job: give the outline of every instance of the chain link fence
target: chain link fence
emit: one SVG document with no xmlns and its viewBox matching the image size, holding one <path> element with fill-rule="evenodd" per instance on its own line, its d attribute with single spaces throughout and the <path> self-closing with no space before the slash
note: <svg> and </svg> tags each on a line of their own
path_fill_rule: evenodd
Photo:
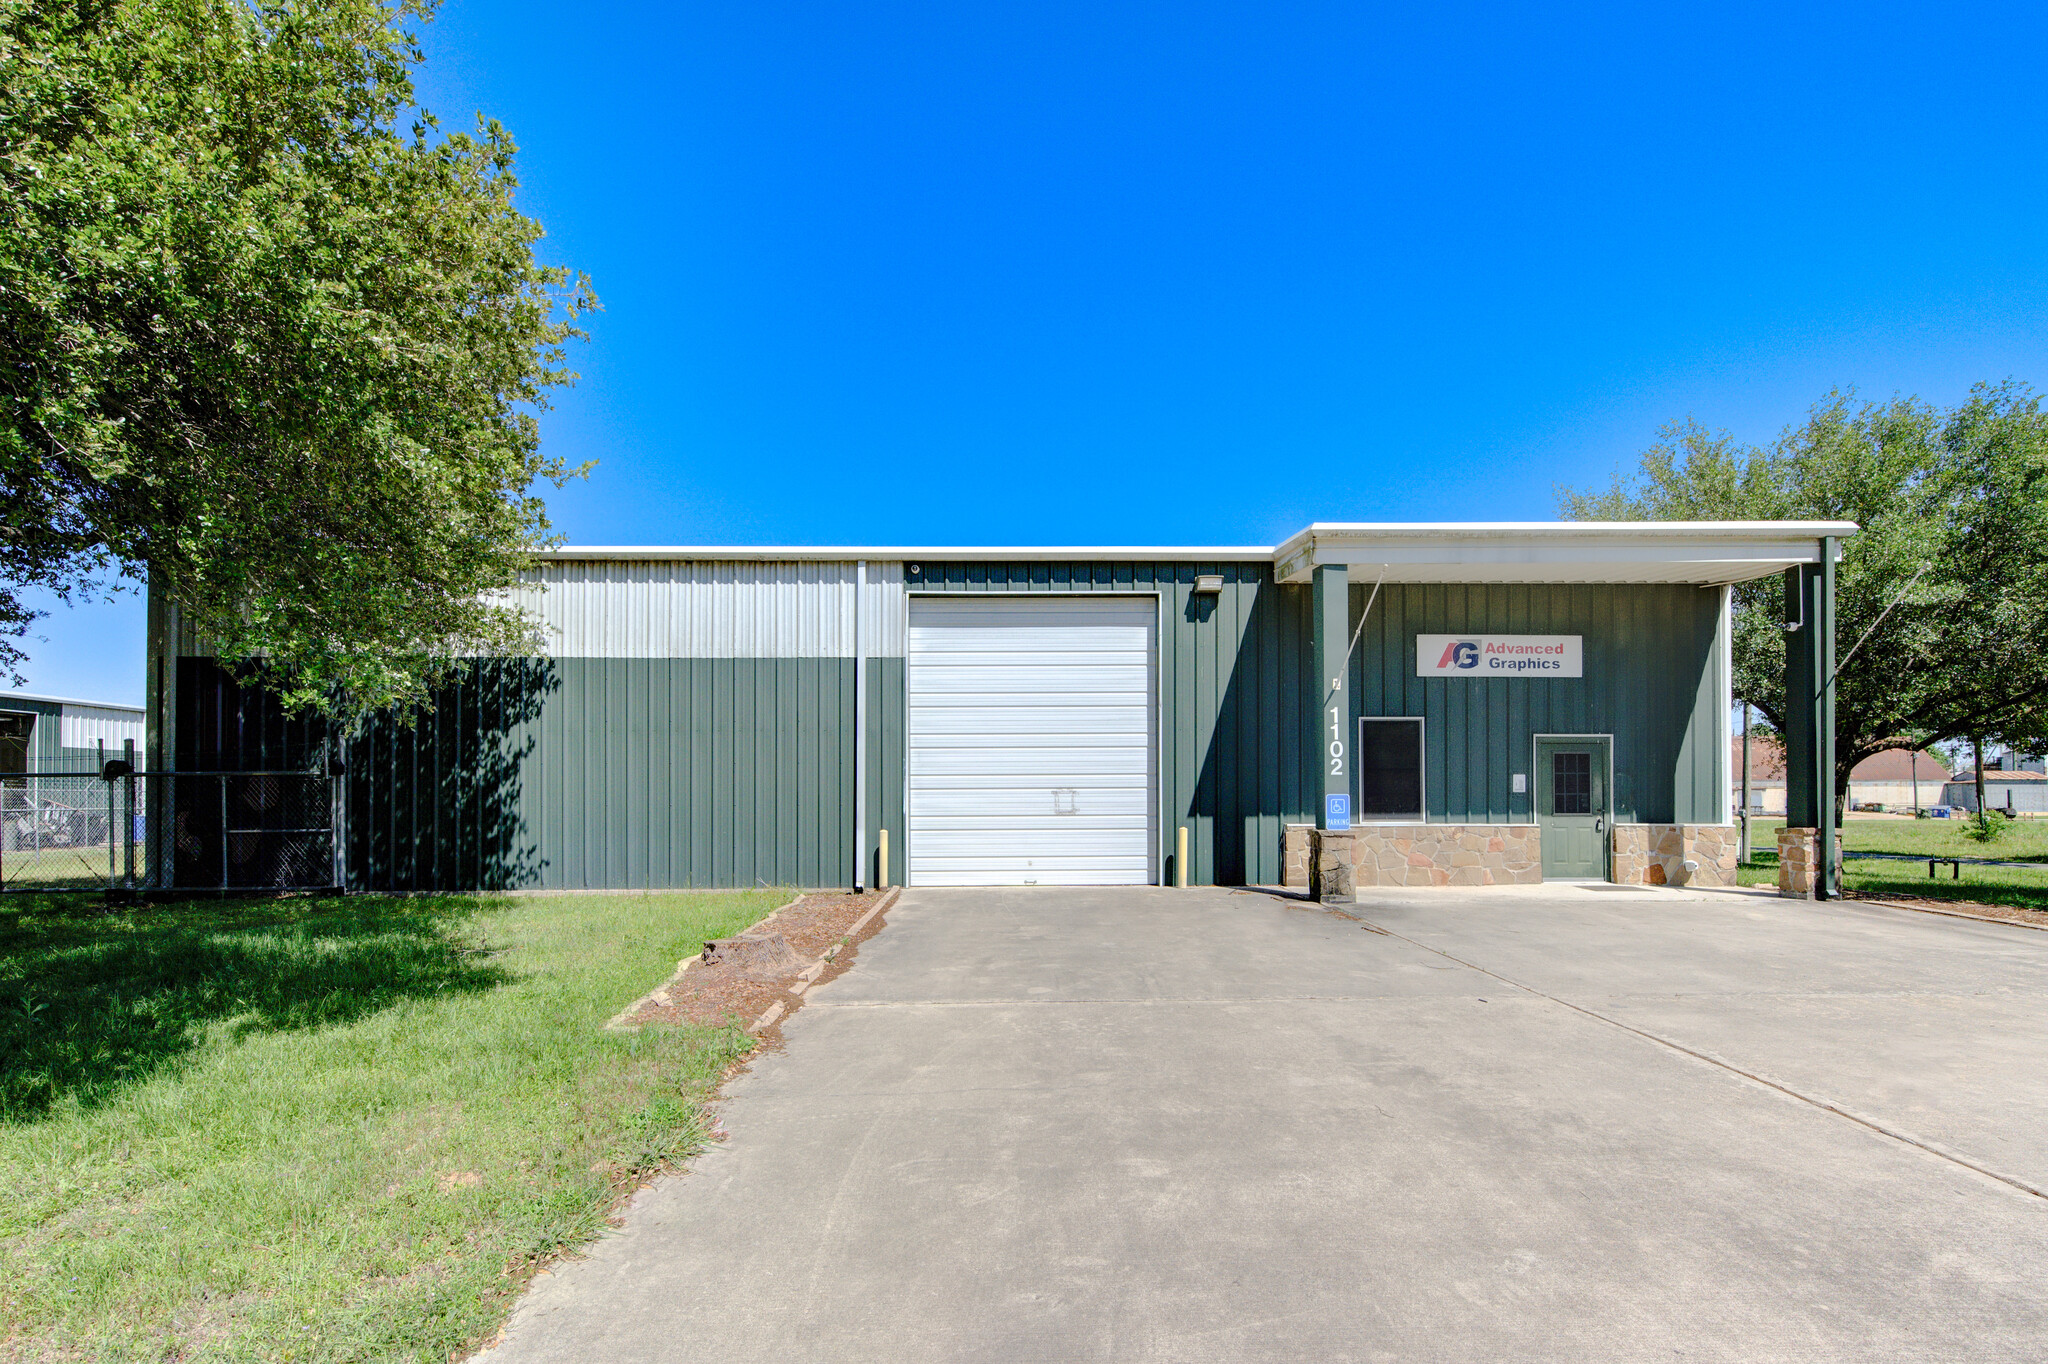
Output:
<svg viewBox="0 0 2048 1364">
<path fill-rule="evenodd" d="M 117 773 L 108 777 L 78 773 L 16 774 L 0 778 L 0 891 L 271 891 L 332 889 L 341 883 L 337 854 L 337 778 L 300 772 Z"/>
<path fill-rule="evenodd" d="M 123 779 L 110 782 L 92 774 L 17 774 L 0 778 L 0 887 L 9 890 L 54 890 L 107 888 L 130 875 L 137 830 L 122 827 L 122 817 L 134 797 Z"/>
</svg>

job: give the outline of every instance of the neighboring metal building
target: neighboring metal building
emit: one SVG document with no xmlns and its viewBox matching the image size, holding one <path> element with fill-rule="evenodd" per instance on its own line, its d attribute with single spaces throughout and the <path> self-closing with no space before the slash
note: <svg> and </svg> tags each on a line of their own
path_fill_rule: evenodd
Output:
<svg viewBox="0 0 2048 1364">
<path fill-rule="evenodd" d="M 97 773 L 106 759 L 122 758 L 131 743 L 139 755 L 145 744 L 145 711 L 142 707 L 0 691 L 0 776 L 25 772 L 55 773 Z"/>
<path fill-rule="evenodd" d="M 1930 750 L 1890 749 L 1868 757 L 1851 770 L 1848 797 L 1851 808 L 1871 806 L 1909 810 L 1944 803 L 1943 788 L 1951 776 L 1940 755 Z M 1786 811 L 1787 771 L 1783 749 L 1774 739 L 1753 734 L 1750 745 L 1750 795 L 1752 815 L 1782 817 Z M 1731 740 L 1732 785 L 1739 805 L 1741 740 L 1739 735 Z"/>
<path fill-rule="evenodd" d="M 1996 768 L 1987 763 L 1983 774 L 1986 802 L 1994 810 L 2034 815 L 2048 814 L 2048 776 L 2035 770 Z M 1976 772 L 1972 769 L 1957 773 L 1943 789 L 1942 803 L 1974 813 L 1977 808 Z"/>
<path fill-rule="evenodd" d="M 1716 868 L 1728 810 L 1728 584 L 1819 562 L 1821 537 L 1854 529 L 1833 523 L 1315 525 L 1276 549 L 576 548 L 550 552 L 519 595 L 550 641 L 542 656 L 478 661 L 425 715 L 377 718 L 350 737 L 290 717 L 213 662 L 158 595 L 151 603 L 151 756 L 183 772 L 338 772 L 336 876 L 362 890 L 874 884 L 885 838 L 891 879 L 920 884 L 1274 883 L 1299 879 L 1305 825 L 1355 820 L 1361 878 L 1476 881 L 1579 875 L 1655 879 L 1709 846 Z M 218 841 L 233 856 L 234 797 L 223 796 Z"/>
</svg>

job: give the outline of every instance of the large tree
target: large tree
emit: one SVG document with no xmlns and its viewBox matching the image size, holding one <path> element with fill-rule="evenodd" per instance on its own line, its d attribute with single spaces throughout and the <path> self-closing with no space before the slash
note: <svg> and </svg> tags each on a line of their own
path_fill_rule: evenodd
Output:
<svg viewBox="0 0 2048 1364">
<path fill-rule="evenodd" d="M 0 0 L 0 616 L 0 671 L 18 674 L 28 586 L 68 596 L 147 575 L 228 661 L 263 660 L 268 679 L 294 703 L 348 711 L 417 699 L 460 654 L 520 648 L 528 627 L 496 597 L 550 534 L 536 483 L 574 473 L 541 449 L 534 415 L 550 386 L 570 381 L 562 353 L 578 312 L 593 303 L 586 280 L 535 260 L 541 228 L 513 208 L 515 145 L 495 121 L 447 134 L 412 99 L 417 36 L 436 0 Z"/>
<path fill-rule="evenodd" d="M 1597 493 L 1560 489 L 1560 510 L 1574 520 L 1841 519 L 1862 527 L 1846 544 L 1837 584 L 1837 724 L 1836 798 L 1843 799 L 1852 767 L 1878 751 L 1950 740 L 1995 738 L 2024 744 L 2048 712 L 2048 415 L 2030 388 L 2008 383 L 1978 386 L 1958 407 L 1945 412 L 1910 398 L 1858 405 L 1850 394 L 1832 393 L 1769 447 L 1748 446 L 1690 420 L 1666 429 L 1635 471 Z M 1734 677 L 1736 698 L 1753 703 L 1775 729 L 1784 726 L 1783 589 L 1776 577 L 1735 588 Z"/>
</svg>

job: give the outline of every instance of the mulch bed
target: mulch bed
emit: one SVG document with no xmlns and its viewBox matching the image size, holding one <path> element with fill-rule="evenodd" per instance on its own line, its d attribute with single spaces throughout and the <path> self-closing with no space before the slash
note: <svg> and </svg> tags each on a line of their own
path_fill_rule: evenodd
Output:
<svg viewBox="0 0 2048 1364">
<path fill-rule="evenodd" d="M 626 1026 L 701 1024 L 750 1026 L 776 1002 L 784 1004 L 783 1019 L 801 1005 L 803 996 L 790 993 L 797 975 L 775 980 L 754 979 L 728 964 L 699 964 L 665 987 L 668 1001 L 647 1000 L 620 1021 Z M 779 934 L 786 939 L 804 968 L 838 946 L 825 970 L 805 992 L 847 970 L 857 954 L 857 946 L 885 926 L 886 914 L 876 916 L 863 927 L 857 939 L 847 937 L 853 925 L 888 894 L 885 890 L 857 894 L 829 893 L 809 894 L 746 931 L 748 935 Z M 780 1020 L 760 1035 L 769 1042 L 779 1041 Z"/>
</svg>

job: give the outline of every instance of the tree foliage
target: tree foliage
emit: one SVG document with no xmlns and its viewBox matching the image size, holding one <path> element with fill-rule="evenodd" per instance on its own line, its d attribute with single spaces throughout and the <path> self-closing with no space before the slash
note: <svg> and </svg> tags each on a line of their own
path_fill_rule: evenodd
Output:
<svg viewBox="0 0 2048 1364">
<path fill-rule="evenodd" d="M 550 532 L 535 483 L 575 473 L 541 451 L 535 419 L 549 387 L 572 380 L 562 352 L 591 296 L 586 279 L 536 262 L 540 226 L 513 208 L 515 144 L 498 124 L 480 118 L 474 134 L 446 133 L 414 103 L 410 74 L 422 55 L 413 29 L 433 16 L 428 0 L 0 0 L 0 558 L 0 671 L 19 670 L 27 586 L 68 596 L 146 574 L 228 662 L 257 660 L 291 703 L 346 711 L 417 699 L 459 654 L 521 648 L 528 626 L 497 597 Z"/>
<path fill-rule="evenodd" d="M 1852 520 L 1862 528 L 1846 542 L 1837 578 L 1837 798 L 1846 793 L 1849 770 L 1875 752 L 1961 738 L 1997 739 L 2027 748 L 2048 715 L 2048 415 L 2031 389 L 2011 382 L 1976 387 L 1965 402 L 1946 412 L 1910 398 L 1858 405 L 1852 394 L 1832 393 L 1769 447 L 1748 446 L 1690 420 L 1670 426 L 1643 456 L 1640 470 L 1598 493 L 1559 489 L 1562 514 L 1581 520 Z M 1783 587 L 1774 576 L 1735 587 L 1733 680 L 1737 699 L 1752 702 L 1776 730 L 1784 724 Z"/>
</svg>

